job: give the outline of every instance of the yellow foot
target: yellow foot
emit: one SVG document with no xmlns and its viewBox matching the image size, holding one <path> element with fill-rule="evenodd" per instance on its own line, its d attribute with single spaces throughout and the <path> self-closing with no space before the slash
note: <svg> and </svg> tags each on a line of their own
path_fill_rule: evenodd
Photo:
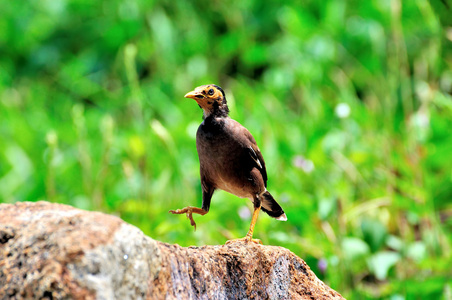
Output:
<svg viewBox="0 0 452 300">
<path fill-rule="evenodd" d="M 194 213 L 202 215 L 206 214 L 207 212 L 200 208 L 194 207 L 189 206 L 182 209 L 172 210 L 169 211 L 169 213 L 176 214 L 183 214 L 185 213 L 187 217 L 190 221 L 191 226 L 194 226 L 195 231 L 196 229 L 196 224 L 193 218 L 192 214 Z"/>
<path fill-rule="evenodd" d="M 261 240 L 257 239 L 252 239 L 251 237 L 247 236 L 246 237 L 237 239 L 230 240 L 226 241 L 226 245 L 233 243 L 239 242 L 240 243 L 245 243 L 247 244 L 252 242 L 253 243 L 258 244 L 262 244 Z"/>
</svg>

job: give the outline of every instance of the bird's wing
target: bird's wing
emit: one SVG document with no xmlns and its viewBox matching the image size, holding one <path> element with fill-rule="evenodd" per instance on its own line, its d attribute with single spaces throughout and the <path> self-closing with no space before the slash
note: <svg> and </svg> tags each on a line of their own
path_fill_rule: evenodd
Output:
<svg viewBox="0 0 452 300">
<path fill-rule="evenodd" d="M 249 145 L 250 154 L 252 158 L 256 163 L 261 170 L 263 168 L 262 163 L 261 163 L 257 153 L 256 152 L 251 145 L 250 147 Z M 258 151 L 260 150 L 258 149 L 257 149 Z"/>
<path fill-rule="evenodd" d="M 250 132 L 242 125 L 233 119 L 229 119 L 230 124 L 229 125 L 230 132 L 230 136 L 241 145 L 243 152 L 243 158 L 247 161 L 250 161 L 252 166 L 256 168 L 261 174 L 266 188 L 267 184 L 267 174 L 266 169 L 265 162 L 258 146 L 254 138 Z M 248 160 L 247 155 L 252 159 Z"/>
<path fill-rule="evenodd" d="M 255 144 L 256 143 L 252 144 L 248 147 L 251 158 L 253 159 L 256 164 L 257 169 L 259 170 L 263 178 L 265 187 L 267 187 L 267 174 L 266 169 L 265 162 L 261 153 L 257 145 Z"/>
<path fill-rule="evenodd" d="M 244 127 L 242 127 L 244 131 L 243 132 L 244 137 L 245 135 L 246 140 L 245 144 L 246 144 L 248 152 L 255 164 L 255 166 L 260 172 L 264 181 L 265 188 L 267 185 L 267 174 L 266 169 L 265 162 L 258 146 L 254 138 L 248 130 Z"/>
</svg>

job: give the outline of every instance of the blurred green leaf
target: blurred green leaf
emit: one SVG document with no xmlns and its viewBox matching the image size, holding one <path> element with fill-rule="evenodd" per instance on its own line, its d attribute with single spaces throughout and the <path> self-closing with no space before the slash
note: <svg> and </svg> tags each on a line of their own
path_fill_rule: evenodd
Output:
<svg viewBox="0 0 452 300">
<path fill-rule="evenodd" d="M 336 200 L 334 199 L 328 199 L 324 198 L 319 200 L 318 209 L 318 213 L 321 220 L 325 220 L 333 213 L 336 208 Z"/>
<path fill-rule="evenodd" d="M 374 253 L 379 250 L 384 243 L 387 236 L 387 230 L 385 226 L 379 221 L 374 219 L 364 219 L 361 224 L 361 228 L 363 235 L 364 239 Z"/>
<path fill-rule="evenodd" d="M 416 242 L 408 246 L 407 252 L 407 256 L 415 261 L 419 261 L 425 258 L 426 254 L 426 247 L 423 242 Z"/>
<path fill-rule="evenodd" d="M 367 261 L 369 268 L 374 274 L 378 280 L 384 280 L 387 278 L 389 269 L 395 265 L 400 259 L 400 255 L 395 252 L 384 251 L 373 254 Z"/>
<path fill-rule="evenodd" d="M 345 256 L 348 260 L 352 261 L 357 258 L 366 256 L 366 255 L 370 253 L 370 249 L 368 245 L 362 240 L 358 238 L 352 237 L 346 237 L 342 242 L 342 250 Z"/>
</svg>

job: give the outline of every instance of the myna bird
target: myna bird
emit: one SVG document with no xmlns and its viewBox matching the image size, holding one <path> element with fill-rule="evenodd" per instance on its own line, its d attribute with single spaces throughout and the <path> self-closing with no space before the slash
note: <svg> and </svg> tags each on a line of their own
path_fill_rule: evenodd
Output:
<svg viewBox="0 0 452 300">
<path fill-rule="evenodd" d="M 228 116 L 229 111 L 224 91 L 217 85 L 211 84 L 197 87 L 194 91 L 187 93 L 184 97 L 194 99 L 203 111 L 203 121 L 197 130 L 196 143 L 200 164 L 200 171 L 202 190 L 202 208 L 189 206 L 182 209 L 173 210 L 169 213 L 178 214 L 186 214 L 192 224 L 196 229 L 196 224 L 193 218 L 192 213 L 204 215 L 209 211 L 212 195 L 217 188 L 243 198 L 248 198 L 254 203 L 254 210 L 249 231 L 245 238 L 239 240 L 259 242 L 261 241 L 252 239 L 253 231 L 260 209 L 277 220 L 286 221 L 287 217 L 281 207 L 267 190 L 267 174 L 264 160 L 255 140 L 249 131 L 239 123 Z"/>
</svg>

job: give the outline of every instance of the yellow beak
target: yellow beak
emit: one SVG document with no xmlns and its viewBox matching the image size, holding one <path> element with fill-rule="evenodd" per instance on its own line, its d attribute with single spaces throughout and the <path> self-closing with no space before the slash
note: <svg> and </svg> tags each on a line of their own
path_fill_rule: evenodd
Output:
<svg viewBox="0 0 452 300">
<path fill-rule="evenodd" d="M 199 98 L 195 97 L 201 94 L 200 93 L 195 91 L 190 91 L 192 92 L 188 92 L 184 97 L 186 98 L 190 98 L 196 100 L 198 99 L 199 101 Z"/>
</svg>

